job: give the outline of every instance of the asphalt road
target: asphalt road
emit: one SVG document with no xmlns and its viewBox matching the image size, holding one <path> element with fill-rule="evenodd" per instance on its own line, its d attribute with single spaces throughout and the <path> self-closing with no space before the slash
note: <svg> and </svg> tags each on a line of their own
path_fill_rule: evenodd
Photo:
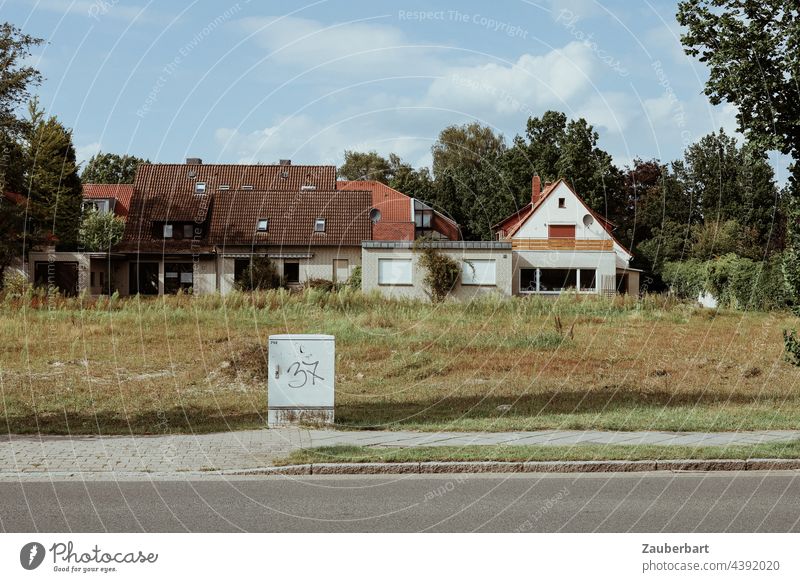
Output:
<svg viewBox="0 0 800 582">
<path fill-rule="evenodd" d="M 768 473 L 655 473 L 584 475 L 529 475 L 353 476 L 210 478 L 192 481 L 0 482 L 0 530 L 15 532 L 48 531 L 176 532 L 187 531 L 357 531 L 428 531 L 707 532 L 800 531 L 800 472 Z"/>
</svg>

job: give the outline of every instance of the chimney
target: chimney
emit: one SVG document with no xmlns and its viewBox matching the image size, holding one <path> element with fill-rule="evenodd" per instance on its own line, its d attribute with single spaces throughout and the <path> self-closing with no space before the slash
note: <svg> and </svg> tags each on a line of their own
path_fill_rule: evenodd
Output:
<svg viewBox="0 0 800 582">
<path fill-rule="evenodd" d="M 534 175 L 532 179 L 532 186 L 531 203 L 535 205 L 539 200 L 541 196 L 541 180 L 538 175 Z"/>
<path fill-rule="evenodd" d="M 291 165 L 291 160 L 289 159 L 282 159 L 279 161 L 279 165 L 283 166 L 287 166 Z"/>
<path fill-rule="evenodd" d="M 202 163 L 202 159 L 200 158 L 186 158 L 186 164 L 189 165 L 201 165 Z"/>
</svg>

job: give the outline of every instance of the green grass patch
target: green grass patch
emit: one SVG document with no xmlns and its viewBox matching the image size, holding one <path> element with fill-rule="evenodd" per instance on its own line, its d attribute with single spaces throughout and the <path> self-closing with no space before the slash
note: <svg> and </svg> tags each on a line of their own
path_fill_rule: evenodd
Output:
<svg viewBox="0 0 800 582">
<path fill-rule="evenodd" d="M 286 457 L 275 461 L 276 465 L 347 462 L 352 463 L 380 462 L 471 461 L 508 461 L 512 462 L 535 461 L 636 460 L 707 459 L 800 458 L 800 440 L 744 446 L 713 446 L 699 447 L 656 445 L 583 445 L 565 446 L 547 445 L 543 446 L 481 445 L 458 447 L 443 446 L 437 447 L 380 448 L 351 446 L 331 446 L 296 450 Z"/>
</svg>

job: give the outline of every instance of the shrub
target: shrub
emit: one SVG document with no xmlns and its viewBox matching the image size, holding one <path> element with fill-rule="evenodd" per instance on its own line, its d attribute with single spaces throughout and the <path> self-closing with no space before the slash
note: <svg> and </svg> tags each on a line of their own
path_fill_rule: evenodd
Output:
<svg viewBox="0 0 800 582">
<path fill-rule="evenodd" d="M 347 287 L 354 290 L 360 290 L 362 287 L 362 266 L 357 264 L 353 269 L 351 274 L 346 283 Z"/>
<path fill-rule="evenodd" d="M 787 361 L 795 366 L 800 366 L 800 339 L 797 334 L 796 330 L 783 330 L 784 344 L 785 349 L 784 356 Z"/>
<path fill-rule="evenodd" d="M 689 260 L 664 264 L 663 277 L 677 296 L 686 299 L 696 299 L 702 292 L 708 292 L 716 298 L 721 306 L 737 309 L 751 309 L 766 310 L 784 307 L 789 299 L 782 270 L 783 260 L 780 255 L 774 255 L 765 261 L 755 261 L 730 253 L 708 261 Z"/>
<path fill-rule="evenodd" d="M 26 275 L 18 270 L 14 269 L 6 269 L 3 274 L 2 287 L 6 294 L 13 297 L 20 297 L 26 294 L 31 289 L 32 285 L 30 284 Z"/>
<path fill-rule="evenodd" d="M 327 279 L 319 278 L 311 278 L 306 281 L 304 285 L 305 288 L 320 290 L 324 292 L 333 292 L 338 290 L 339 284 Z"/>
<path fill-rule="evenodd" d="M 272 261 L 265 257 L 253 257 L 247 267 L 242 273 L 240 277 L 235 283 L 236 289 L 245 291 L 276 289 L 283 286 L 276 267 Z"/>
<path fill-rule="evenodd" d="M 415 245 L 415 250 L 421 253 L 419 265 L 427 271 L 423 281 L 427 289 L 428 294 L 433 302 L 442 302 L 457 283 L 461 272 L 460 265 L 453 259 L 442 253 L 425 239 L 419 239 Z"/>
<path fill-rule="evenodd" d="M 99 212 L 95 210 L 91 210 L 83 217 L 79 231 L 79 241 L 84 248 L 89 251 L 107 251 L 121 240 L 124 232 L 125 222 L 122 218 L 116 216 L 112 213 L 108 212 Z"/>
</svg>

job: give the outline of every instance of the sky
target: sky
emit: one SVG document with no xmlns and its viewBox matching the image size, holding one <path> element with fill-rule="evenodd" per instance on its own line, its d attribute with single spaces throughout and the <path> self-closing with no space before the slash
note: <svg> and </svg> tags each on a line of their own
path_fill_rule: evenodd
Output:
<svg viewBox="0 0 800 582">
<path fill-rule="evenodd" d="M 312 3 L 245 0 L 197 1 L 113 0 L 0 0 L 1 18 L 46 41 L 29 59 L 46 77 L 37 91 L 44 107 L 72 129 L 79 161 L 99 151 L 131 154 L 162 163 L 180 163 L 187 157 L 201 157 L 206 163 L 273 162 L 286 158 L 296 163 L 341 163 L 345 149 L 397 154 L 415 166 L 430 165 L 430 149 L 442 127 L 478 121 L 511 138 L 525 131 L 526 119 L 552 109 L 586 119 L 600 133 L 599 143 L 622 168 L 636 158 L 678 159 L 686 147 L 714 129 L 736 130 L 735 109 L 730 104 L 712 106 L 702 91 L 708 75 L 705 66 L 682 52 L 675 0 L 502 0 L 478 2 L 320 0 Z M 785 181 L 785 160 L 772 156 L 779 182 Z"/>
</svg>

